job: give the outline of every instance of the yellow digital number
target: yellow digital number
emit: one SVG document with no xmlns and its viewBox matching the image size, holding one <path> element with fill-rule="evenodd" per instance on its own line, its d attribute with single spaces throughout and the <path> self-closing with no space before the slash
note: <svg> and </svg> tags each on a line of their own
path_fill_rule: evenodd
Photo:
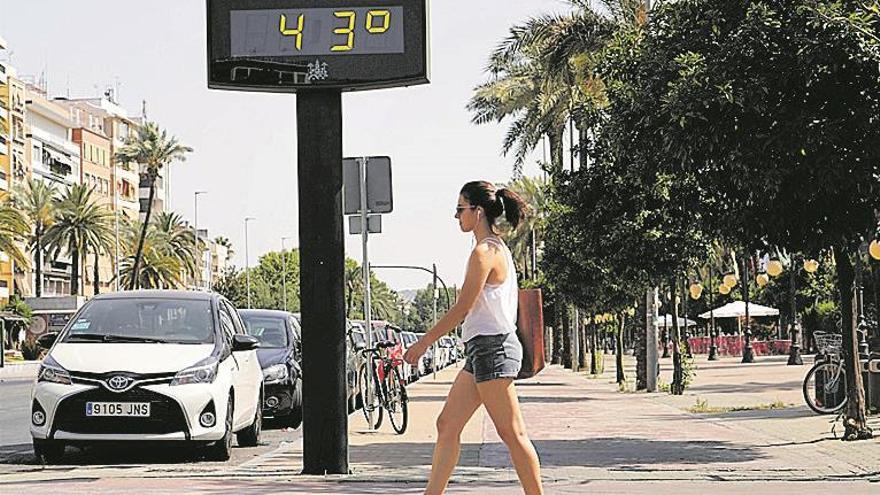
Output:
<svg viewBox="0 0 880 495">
<path fill-rule="evenodd" d="M 369 33 L 374 34 L 379 34 L 384 33 L 389 29 L 391 12 L 387 10 L 372 10 L 367 13 L 366 28 Z M 382 17 L 382 26 L 374 26 L 374 17 Z"/>
<path fill-rule="evenodd" d="M 354 31 L 356 19 L 356 13 L 353 11 L 340 11 L 333 14 L 338 18 L 343 19 L 347 18 L 348 22 L 347 27 L 341 27 L 334 30 L 334 34 L 341 35 L 347 35 L 347 44 L 335 45 L 331 47 L 331 51 L 349 51 L 353 48 L 354 42 Z"/>
<path fill-rule="evenodd" d="M 300 14 L 298 17 L 297 25 L 296 29 L 287 29 L 287 18 L 283 13 L 280 18 L 280 31 L 283 36 L 295 36 L 295 45 L 297 50 L 301 50 L 302 46 L 302 34 L 304 23 L 304 14 Z"/>
</svg>

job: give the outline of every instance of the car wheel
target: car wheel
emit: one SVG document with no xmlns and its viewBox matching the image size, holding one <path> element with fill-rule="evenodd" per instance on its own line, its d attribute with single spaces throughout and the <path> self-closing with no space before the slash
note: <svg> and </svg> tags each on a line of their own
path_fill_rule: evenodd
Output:
<svg viewBox="0 0 880 495">
<path fill-rule="evenodd" d="M 61 442 L 54 440 L 33 439 L 33 448 L 36 459 L 45 464 L 58 464 L 63 457 L 65 450 L 65 445 Z"/>
<path fill-rule="evenodd" d="M 243 430 L 237 433 L 236 434 L 238 445 L 244 447 L 253 447 L 259 445 L 260 441 L 262 426 L 262 393 L 258 400 L 253 423 Z"/>
<path fill-rule="evenodd" d="M 230 395 L 228 402 L 224 436 L 213 444 L 208 447 L 206 453 L 206 459 L 214 461 L 227 461 L 231 456 L 233 430 L 233 409 L 234 405 L 232 396 Z"/>
<path fill-rule="evenodd" d="M 295 388 L 291 402 L 291 412 L 289 416 L 288 426 L 292 428 L 297 428 L 301 425 L 303 416 L 302 383 L 302 379 L 298 378 L 295 384 Z"/>
</svg>

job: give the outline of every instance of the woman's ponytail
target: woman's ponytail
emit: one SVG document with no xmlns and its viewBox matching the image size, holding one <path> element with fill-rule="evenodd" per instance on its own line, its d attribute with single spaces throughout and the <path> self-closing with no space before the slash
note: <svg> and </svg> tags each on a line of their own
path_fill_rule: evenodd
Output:
<svg viewBox="0 0 880 495">
<path fill-rule="evenodd" d="M 528 213 L 528 206 L 518 194 L 508 189 L 501 188 L 496 191 L 496 196 L 502 204 L 505 217 L 511 227 L 516 228 Z"/>
</svg>

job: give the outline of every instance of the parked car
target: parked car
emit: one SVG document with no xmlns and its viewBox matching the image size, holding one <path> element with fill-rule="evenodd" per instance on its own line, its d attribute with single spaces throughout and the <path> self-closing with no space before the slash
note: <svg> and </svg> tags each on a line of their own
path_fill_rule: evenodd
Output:
<svg viewBox="0 0 880 495">
<path fill-rule="evenodd" d="M 363 357 L 358 351 L 364 348 L 363 342 L 365 341 L 363 327 L 354 323 L 350 320 L 346 319 L 347 332 L 346 345 L 346 356 L 347 396 L 348 412 L 350 413 L 360 407 L 360 387 L 358 377 L 358 373 L 362 365 Z M 301 327 L 301 313 L 293 313 L 294 317 Z"/>
<path fill-rule="evenodd" d="M 284 311 L 257 309 L 244 309 L 238 311 L 249 333 L 261 342 L 257 354 L 263 375 L 264 385 L 263 418 L 274 418 L 293 428 L 299 427 L 302 421 L 302 393 L 301 330 L 299 322 L 292 313 Z"/>
<path fill-rule="evenodd" d="M 262 374 L 256 353 L 258 340 L 248 334 L 235 308 L 223 297 L 213 293 L 173 291 L 130 291 L 97 296 L 85 304 L 60 332 L 43 335 L 39 341 L 42 346 L 50 348 L 39 369 L 32 394 L 30 431 L 36 456 L 49 464 L 61 461 L 66 445 L 110 441 L 179 441 L 202 446 L 206 455 L 213 460 L 229 459 L 234 433 L 240 446 L 254 446 L 259 444 L 262 426 Z"/>
<path fill-rule="evenodd" d="M 407 381 L 410 383 L 417 381 L 424 373 L 424 366 L 421 359 L 418 366 L 408 366 L 409 373 L 406 376 Z M 403 342 L 404 352 L 408 350 L 419 339 L 414 332 L 404 331 L 401 335 Z"/>
</svg>

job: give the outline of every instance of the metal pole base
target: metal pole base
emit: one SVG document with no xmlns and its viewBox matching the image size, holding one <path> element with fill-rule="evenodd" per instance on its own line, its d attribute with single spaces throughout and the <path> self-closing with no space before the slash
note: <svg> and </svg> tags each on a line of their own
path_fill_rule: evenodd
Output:
<svg viewBox="0 0 880 495">
<path fill-rule="evenodd" d="M 803 362 L 800 351 L 800 345 L 792 345 L 790 349 L 789 356 L 787 364 L 790 365 L 803 365 Z"/>
<path fill-rule="evenodd" d="M 754 353 L 752 347 L 749 345 L 743 349 L 742 363 L 754 363 L 755 359 Z"/>
<path fill-rule="evenodd" d="M 719 359 L 718 354 L 718 349 L 717 345 L 712 344 L 714 345 L 710 346 L 708 357 L 708 361 L 716 361 Z"/>
</svg>

